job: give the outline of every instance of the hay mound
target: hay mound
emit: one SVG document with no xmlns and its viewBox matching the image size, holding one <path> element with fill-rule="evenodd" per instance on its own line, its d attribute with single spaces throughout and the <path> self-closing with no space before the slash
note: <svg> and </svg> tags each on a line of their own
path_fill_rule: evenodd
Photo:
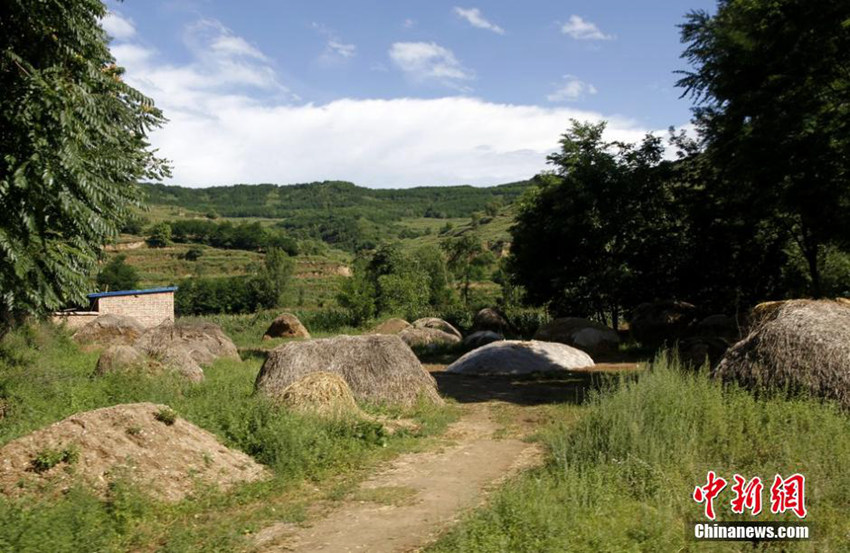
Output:
<svg viewBox="0 0 850 553">
<path fill-rule="evenodd" d="M 575 317 L 567 317 L 553 320 L 539 328 L 534 336 L 534 340 L 562 343 L 582 350 L 592 354 L 607 353 L 618 351 L 620 339 L 616 331 L 602 324 L 587 319 Z"/>
<path fill-rule="evenodd" d="M 506 316 L 498 310 L 493 308 L 483 308 L 476 313 L 473 320 L 473 328 L 477 331 L 489 331 L 501 334 L 512 333 L 514 329 L 507 320 Z"/>
<path fill-rule="evenodd" d="M 73 339 L 80 344 L 87 344 L 103 346 L 118 345 L 133 345 L 140 336 L 145 332 L 145 328 L 138 320 L 129 316 L 109 314 L 99 316 L 73 333 Z"/>
<path fill-rule="evenodd" d="M 818 396 L 837 400 L 844 408 L 850 408 L 850 307 L 833 301 L 792 300 L 772 308 L 746 338 L 734 345 L 726 354 L 713 373 L 714 377 L 729 381 L 735 381 L 752 390 L 804 390 Z"/>
<path fill-rule="evenodd" d="M 95 375 L 103 375 L 109 373 L 137 369 L 144 369 L 148 364 L 148 358 L 140 351 L 132 346 L 124 345 L 115 345 L 109 347 L 101 353 L 96 366 Z"/>
<path fill-rule="evenodd" d="M 398 335 L 409 347 L 423 347 L 443 345 L 452 345 L 460 342 L 461 338 L 454 334 L 436 328 L 422 327 L 417 328 L 413 326 L 402 331 Z"/>
<path fill-rule="evenodd" d="M 504 340 L 504 335 L 492 331 L 482 330 L 473 333 L 464 338 L 463 343 L 464 346 L 471 349 L 478 348 L 497 341 Z"/>
<path fill-rule="evenodd" d="M 338 374 L 321 371 L 307 374 L 283 389 L 280 395 L 280 402 L 289 408 L 297 411 L 315 413 L 323 415 L 340 416 L 361 415 L 362 413 L 356 404 L 351 389 L 343 378 Z"/>
<path fill-rule="evenodd" d="M 157 419 L 157 413 L 167 410 L 167 406 L 148 403 L 119 405 L 76 414 L 7 444 L 0 449 L 0 490 L 9 495 L 41 485 L 67 487 L 76 476 L 100 492 L 105 492 L 112 479 L 126 477 L 157 498 L 172 501 L 180 500 L 195 489 L 196 482 L 227 488 L 237 483 L 258 480 L 267 477 L 267 471 L 246 454 L 222 446 L 214 435 L 178 417 L 170 425 Z M 47 451 L 76 453 L 64 457 L 54 466 L 37 470 L 39 457 Z"/>
<path fill-rule="evenodd" d="M 295 315 L 291 313 L 284 313 L 275 318 L 263 336 L 264 340 L 275 338 L 305 338 L 309 339 L 310 335 L 307 329 Z"/>
<path fill-rule="evenodd" d="M 446 372 L 453 373 L 475 375 L 513 375 L 586 369 L 594 366 L 594 360 L 584 352 L 568 345 L 552 342 L 507 340 L 495 342 L 469 352 L 447 367 Z"/>
<path fill-rule="evenodd" d="M 305 375 L 317 372 L 331 372 L 343 377 L 357 400 L 378 403 L 387 403 L 413 406 L 420 396 L 437 403 L 443 403 L 436 390 L 436 381 L 424 369 L 409 347 L 397 336 L 375 335 L 359 336 L 340 336 L 332 338 L 287 343 L 272 350 L 257 377 L 255 389 L 274 398 L 279 397 L 288 386 Z"/>
<path fill-rule="evenodd" d="M 135 344 L 137 348 L 156 358 L 171 357 L 176 359 L 184 354 L 180 353 L 168 353 L 169 350 L 184 350 L 198 365 L 209 365 L 219 358 L 229 358 L 238 360 L 239 356 L 235 345 L 219 326 L 208 322 L 195 322 L 191 323 L 166 321 L 160 325 L 146 331 Z"/>
<path fill-rule="evenodd" d="M 458 339 L 458 341 L 462 339 L 462 335 L 458 329 L 443 319 L 432 317 L 415 320 L 412 324 L 413 327 L 417 329 L 435 329 L 454 336 Z"/>
<path fill-rule="evenodd" d="M 671 344 L 677 340 L 686 336 L 690 325 L 695 322 L 697 315 L 697 308 L 690 303 L 672 300 L 640 304 L 635 308 L 629 321 L 630 328 L 633 338 L 645 346 L 655 348 L 659 347 L 665 343 Z"/>
<path fill-rule="evenodd" d="M 397 318 L 392 318 L 379 324 L 370 330 L 369 334 L 382 334 L 391 335 L 398 334 L 407 329 L 412 328 L 412 325 L 403 319 Z"/>
</svg>

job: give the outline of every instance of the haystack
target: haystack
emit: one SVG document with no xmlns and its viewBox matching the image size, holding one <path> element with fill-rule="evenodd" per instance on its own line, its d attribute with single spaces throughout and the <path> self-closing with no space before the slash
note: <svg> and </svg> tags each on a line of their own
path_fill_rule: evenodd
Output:
<svg viewBox="0 0 850 553">
<path fill-rule="evenodd" d="M 344 378 L 338 374 L 322 371 L 307 374 L 283 389 L 278 400 L 287 407 L 293 410 L 330 416 L 359 416 L 364 415 L 356 404 L 351 390 Z"/>
<path fill-rule="evenodd" d="M 295 315 L 291 313 L 283 313 L 274 319 L 274 320 L 266 331 L 263 337 L 264 340 L 275 338 L 304 338 L 309 339 L 310 335 L 307 329 Z"/>
<path fill-rule="evenodd" d="M 688 333 L 690 325 L 696 321 L 697 309 L 694 305 L 681 301 L 671 300 L 640 304 L 635 308 L 629 321 L 631 335 L 644 346 L 656 348 L 666 343 L 671 344 L 677 340 L 685 337 Z"/>
<path fill-rule="evenodd" d="M 368 332 L 371 334 L 384 334 L 389 335 L 398 334 L 403 331 L 412 327 L 412 325 L 403 319 L 397 318 L 391 318 L 377 325 Z"/>
<path fill-rule="evenodd" d="M 148 359 L 145 354 L 132 346 L 124 345 L 115 345 L 109 347 L 101 353 L 96 366 L 95 375 L 103 375 L 109 373 L 137 369 L 145 369 L 148 363 Z"/>
<path fill-rule="evenodd" d="M 587 352 L 591 354 L 610 353 L 618 350 L 620 340 L 616 331 L 605 325 L 587 319 L 576 317 L 566 317 L 553 320 L 539 328 L 534 336 L 535 340 L 563 343 Z"/>
<path fill-rule="evenodd" d="M 77 330 L 73 335 L 73 339 L 78 343 L 104 346 L 117 345 L 133 345 L 145 330 L 144 326 L 135 318 L 128 316 L 112 314 L 107 314 L 99 316 L 89 323 Z"/>
<path fill-rule="evenodd" d="M 318 372 L 328 372 L 337 374 L 343 377 L 357 400 L 378 403 L 386 403 L 411 406 L 421 397 L 437 403 L 443 403 L 437 392 L 435 380 L 424 369 L 412 351 L 398 336 L 376 335 L 340 336 L 332 338 L 287 343 L 272 350 L 258 375 L 255 385 L 257 391 L 273 397 L 280 397 L 286 387 L 307 374 Z"/>
<path fill-rule="evenodd" d="M 792 300 L 770 308 L 770 312 L 760 317 L 760 324 L 753 328 L 748 336 L 730 349 L 712 374 L 725 381 L 735 381 L 752 390 L 803 390 L 818 396 L 837 400 L 844 408 L 850 408 L 850 307 L 835 301 Z"/>
<path fill-rule="evenodd" d="M 109 373 L 131 371 L 139 371 L 151 374 L 159 374 L 167 371 L 175 373 L 193 382 L 201 382 L 204 378 L 203 370 L 192 357 L 190 352 L 180 347 L 173 347 L 156 351 L 156 356 L 150 356 L 133 346 L 117 345 L 108 348 L 101 353 L 95 369 L 95 376 L 101 376 Z"/>
<path fill-rule="evenodd" d="M 504 336 L 494 331 L 483 330 L 474 332 L 464 338 L 463 343 L 464 347 L 471 349 L 478 348 L 497 341 L 504 340 Z"/>
<path fill-rule="evenodd" d="M 409 347 L 422 347 L 448 345 L 453 345 L 458 343 L 462 340 L 459 336 L 436 328 L 412 326 L 397 334 Z"/>
<path fill-rule="evenodd" d="M 137 348 L 156 358 L 172 355 L 167 350 L 182 350 L 188 353 L 195 362 L 200 365 L 209 365 L 219 358 L 239 359 L 236 346 L 218 325 L 206 322 L 175 322 L 168 321 L 146 331 L 135 344 Z"/>
<path fill-rule="evenodd" d="M 422 318 L 417 320 L 412 323 L 412 327 L 419 329 L 433 329 L 441 331 L 445 333 L 453 335 L 457 337 L 458 341 L 462 339 L 462 335 L 460 331 L 448 322 L 442 319 L 434 317 L 430 317 L 426 318 Z"/>
<path fill-rule="evenodd" d="M 177 501 L 195 490 L 197 483 L 218 486 L 225 489 L 237 483 L 260 480 L 268 476 L 267 471 L 246 454 L 223 446 L 213 434 L 177 417 L 173 420 L 161 414 L 169 412 L 167 406 L 148 403 L 120 405 L 79 413 L 11 442 L 0 448 L 0 494 L 18 494 L 42 484 L 56 485 L 63 490 L 77 477 L 100 492 L 105 492 L 113 478 L 126 478 L 138 485 L 140 489 L 162 500 Z"/>
<path fill-rule="evenodd" d="M 515 331 L 508 321 L 506 316 L 500 311 L 494 308 L 483 308 L 476 313 L 473 320 L 473 328 L 477 331 L 489 331 L 501 334 L 508 333 Z"/>
<path fill-rule="evenodd" d="M 509 340 L 491 343 L 467 353 L 448 367 L 445 372 L 474 375 L 513 375 L 578 370 L 594 367 L 594 360 L 583 351 L 564 344 L 550 342 Z"/>
</svg>

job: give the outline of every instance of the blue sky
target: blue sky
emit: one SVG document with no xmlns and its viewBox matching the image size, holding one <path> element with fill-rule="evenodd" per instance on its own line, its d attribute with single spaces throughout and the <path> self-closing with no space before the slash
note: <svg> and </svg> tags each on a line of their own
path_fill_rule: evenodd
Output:
<svg viewBox="0 0 850 553">
<path fill-rule="evenodd" d="M 546 168 L 545 159 L 572 118 L 609 121 L 609 138 L 638 141 L 645 133 L 688 124 L 690 104 L 674 86 L 676 69 L 684 69 L 677 26 L 690 9 L 714 10 L 714 0 L 666 0 L 662 2 L 598 1 L 455 2 L 330 0 L 309 2 L 192 0 L 128 0 L 109 3 L 112 13 L 103 24 L 113 38 L 112 48 L 130 83 L 154 98 L 171 122 L 152 136 L 153 144 L 174 163 L 173 185 L 200 186 L 263 182 L 289 183 L 340 178 L 373 187 L 464 184 L 489 185 L 527 178 Z"/>
</svg>

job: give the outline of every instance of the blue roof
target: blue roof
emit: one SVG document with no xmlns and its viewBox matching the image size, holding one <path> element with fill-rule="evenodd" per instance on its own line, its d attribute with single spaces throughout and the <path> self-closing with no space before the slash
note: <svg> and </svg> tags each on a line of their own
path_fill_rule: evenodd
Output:
<svg viewBox="0 0 850 553">
<path fill-rule="evenodd" d="M 176 285 L 171 287 L 166 287 L 138 290 L 117 291 L 88 294 L 87 297 L 90 299 L 94 299 L 107 297 L 150 294 L 174 292 L 179 288 Z"/>
</svg>

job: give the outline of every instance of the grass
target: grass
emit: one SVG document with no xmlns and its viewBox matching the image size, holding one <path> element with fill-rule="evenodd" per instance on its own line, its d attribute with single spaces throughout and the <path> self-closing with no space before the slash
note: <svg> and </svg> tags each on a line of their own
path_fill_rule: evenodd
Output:
<svg viewBox="0 0 850 553">
<path fill-rule="evenodd" d="M 64 332 L 49 325 L 24 327 L 6 336 L 0 344 L 0 395 L 6 407 L 0 422 L 0 445 L 77 412 L 118 404 L 144 401 L 167 405 L 174 411 L 163 415 L 164 422 L 177 415 L 216 434 L 225 445 L 242 450 L 273 470 L 273 477 L 267 481 L 243 485 L 226 493 L 200 488 L 190 498 L 176 504 L 157 503 L 120 478 L 113 482 L 106 497 L 98 497 L 80 485 L 62 494 L 44 496 L 0 497 L 0 551 L 124 551 L 128 550 L 187 551 L 231 551 L 245 548 L 252 533 L 273 522 L 296 522 L 304 519 L 308 502 L 322 496 L 337 476 L 362 474 L 367 466 L 403 451 L 417 450 L 429 442 L 429 437 L 442 431 L 453 415 L 450 409 L 422 405 L 404 415 L 416 420 L 420 430 L 389 435 L 373 425 L 351 420 L 330 420 L 286 411 L 253 394 L 253 385 L 261 360 L 233 361 L 224 359 L 205 369 L 205 381 L 195 385 L 176 376 L 118 373 L 92 378 L 98 351 L 82 352 Z M 72 462 L 63 452 L 44 452 L 44 464 Z"/>
<path fill-rule="evenodd" d="M 739 388 L 724 389 L 701 374 L 686 373 L 664 358 L 657 359 L 649 372 L 592 397 L 582 418 L 553 424 L 541 434 L 550 454 L 546 466 L 513 480 L 497 493 L 488 507 L 480 509 L 431 548 L 429 552 L 550 552 L 751 551 L 755 550 L 845 552 L 850 536 L 850 470 L 850 419 L 834 405 L 811 399 L 757 399 Z M 709 543 L 689 541 L 685 530 L 687 521 L 703 520 L 702 507 L 690 498 L 696 485 L 704 485 L 708 469 L 730 480 L 735 472 L 749 478 L 760 475 L 769 485 L 775 474 L 803 473 L 807 479 L 808 520 L 814 524 L 815 540 L 808 542 L 783 542 L 755 547 L 749 542 Z M 754 519 L 748 515 L 733 517 L 728 505 L 731 493 L 728 489 L 716 505 L 719 520 Z M 792 514 L 780 516 L 764 512 L 753 520 L 795 520 Z M 766 488 L 763 498 L 769 512 L 769 493 Z"/>
</svg>

